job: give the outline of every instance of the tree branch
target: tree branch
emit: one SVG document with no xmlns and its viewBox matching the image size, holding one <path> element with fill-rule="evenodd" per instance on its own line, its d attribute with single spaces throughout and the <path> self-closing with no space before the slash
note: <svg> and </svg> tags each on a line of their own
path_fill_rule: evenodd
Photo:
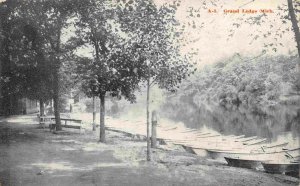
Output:
<svg viewBox="0 0 300 186">
<path fill-rule="evenodd" d="M 294 32 L 297 45 L 298 52 L 299 58 L 300 56 L 300 35 L 298 23 L 295 13 L 295 11 L 293 5 L 292 0 L 287 0 L 288 4 L 288 8 L 290 17 L 291 19 L 292 25 Z M 299 62 L 300 64 L 300 61 Z"/>
</svg>

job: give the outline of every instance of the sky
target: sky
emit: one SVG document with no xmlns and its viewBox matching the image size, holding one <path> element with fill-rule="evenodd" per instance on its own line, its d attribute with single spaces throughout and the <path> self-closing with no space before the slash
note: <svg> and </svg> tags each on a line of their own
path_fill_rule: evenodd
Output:
<svg viewBox="0 0 300 186">
<path fill-rule="evenodd" d="M 296 44 L 293 31 L 290 30 L 283 33 L 281 39 L 278 35 L 275 42 L 274 36 L 277 30 L 284 28 L 292 28 L 291 22 L 287 19 L 287 24 L 283 24 L 280 18 L 277 14 L 279 13 L 287 15 L 287 12 L 284 12 L 277 9 L 278 6 L 286 5 L 286 0 L 181 0 L 180 5 L 176 13 L 176 17 L 182 26 L 190 24 L 192 26 L 186 26 L 182 37 L 190 42 L 186 46 L 182 45 L 182 50 L 183 54 L 193 51 L 197 51 L 199 53 L 193 57 L 193 62 L 197 62 L 197 66 L 200 67 L 217 62 L 220 60 L 230 57 L 237 53 L 241 54 L 243 56 L 259 56 L 265 48 L 263 44 L 280 43 L 283 45 L 276 47 L 276 52 L 272 51 L 273 46 L 268 49 L 266 55 L 277 55 L 281 54 L 288 55 L 291 51 L 295 53 L 296 49 Z M 235 10 L 240 9 L 240 13 L 244 9 L 260 10 L 261 9 L 271 9 L 274 13 L 268 13 L 266 17 L 268 20 L 260 25 L 251 25 L 243 23 L 240 19 L 255 17 L 263 13 L 250 14 L 236 13 L 237 14 L 224 13 L 224 10 Z M 78 54 L 83 55 L 92 56 L 92 52 L 90 48 L 86 47 L 78 51 Z M 165 3 L 170 3 L 174 0 L 154 0 L 156 4 L 160 6 Z M 256 34 L 261 36 L 267 33 L 272 33 L 267 38 L 261 37 L 254 40 Z M 194 12 L 194 17 L 189 17 L 191 8 L 197 12 Z M 208 13 L 208 9 L 216 10 L 216 13 Z M 231 34 L 230 30 L 235 30 L 234 34 L 230 37 L 228 36 Z M 232 24 L 238 23 L 239 27 L 237 28 Z M 74 31 L 74 29 L 67 28 L 71 30 L 69 33 Z M 197 28 L 192 28 L 194 24 Z M 298 19 L 300 23 L 300 15 Z M 271 24 L 273 28 L 269 28 Z"/>
<path fill-rule="evenodd" d="M 199 69 L 207 65 L 212 64 L 224 59 L 228 58 L 238 53 L 242 56 L 248 57 L 261 55 L 264 49 L 268 49 L 266 55 L 278 55 L 280 54 L 287 55 L 291 52 L 296 53 L 296 43 L 294 39 L 294 33 L 290 30 L 285 32 L 282 37 L 276 36 L 277 42 L 274 36 L 278 30 L 282 30 L 293 27 L 288 19 L 286 24 L 283 24 L 280 18 L 277 14 L 287 14 L 287 12 L 280 11 L 276 8 L 286 4 L 286 0 L 201 0 L 182 0 L 177 10 L 176 17 L 181 25 L 186 25 L 184 29 L 183 38 L 188 41 L 188 44 L 182 46 L 182 53 L 185 54 L 192 51 L 197 51 L 197 54 L 193 56 L 193 62 L 196 62 Z M 246 24 L 240 19 L 253 18 L 263 14 L 259 12 L 262 9 L 272 10 L 274 12 L 266 14 L 267 20 L 259 25 L 252 25 Z M 92 50 L 88 47 L 78 51 L 78 54 L 86 56 L 92 56 Z M 157 5 L 160 6 L 165 3 L 171 3 L 173 0 L 154 0 Z M 249 10 L 257 10 L 259 13 L 251 14 L 245 14 L 241 13 L 242 9 Z M 272 43 L 283 44 L 276 47 L 276 52 L 273 51 L 274 46 L 267 48 L 263 45 Z M 225 14 L 223 10 L 236 10 L 239 9 L 240 13 L 232 14 L 229 13 Z M 194 10 L 193 17 L 189 17 L 191 8 Z M 216 10 L 216 13 L 208 13 L 208 9 Z M 238 23 L 240 27 L 233 26 L 234 23 Z M 231 34 L 230 30 L 234 31 L 234 35 L 228 36 Z M 265 38 L 263 36 L 263 34 L 271 34 Z M 254 39 L 257 34 L 260 38 Z M 192 28 L 194 24 L 196 27 Z"/>
<path fill-rule="evenodd" d="M 184 36 L 187 40 L 194 41 L 194 42 L 182 47 L 183 52 L 187 52 L 193 50 L 198 50 L 198 55 L 194 56 L 194 59 L 200 67 L 205 65 L 214 63 L 222 59 L 230 57 L 236 53 L 239 53 L 244 56 L 258 56 L 265 49 L 263 43 L 282 43 L 282 47 L 277 47 L 277 52 L 272 51 L 273 46 L 267 51 L 267 55 L 289 54 L 289 51 L 296 51 L 296 44 L 294 38 L 294 34 L 291 30 L 284 33 L 281 38 L 277 36 L 278 41 L 276 42 L 272 35 L 276 34 L 276 30 L 284 28 L 292 28 L 290 21 L 287 19 L 287 24 L 283 24 L 277 14 L 279 13 L 288 14 L 285 12 L 279 11 L 276 7 L 286 4 L 286 0 L 254 0 L 254 2 L 251 0 L 181 0 L 181 3 L 177 11 L 176 16 L 181 24 L 189 24 L 193 25 L 193 20 L 197 28 L 191 26 L 185 29 Z M 251 18 L 262 14 L 263 13 L 249 14 L 238 13 L 234 14 L 224 14 L 224 10 L 232 10 L 240 9 L 240 13 L 244 9 L 260 10 L 261 9 L 270 9 L 274 12 L 267 14 L 268 21 L 258 26 L 246 24 L 238 20 L 241 18 Z M 266 38 L 260 37 L 256 40 L 253 40 L 256 34 L 262 35 L 269 32 L 272 34 Z M 189 17 L 191 7 L 197 11 L 194 18 Z M 171 0 L 154 0 L 159 5 L 169 1 Z M 231 37 L 228 36 L 231 29 L 235 30 L 235 34 Z M 216 13 L 208 13 L 208 9 L 216 10 Z M 238 28 L 234 27 L 232 23 L 238 23 L 240 24 Z M 269 28 L 271 24 L 273 28 Z M 253 37 L 249 35 L 253 33 Z M 206 2 L 204 7 L 203 2 Z M 214 6 L 211 2 L 215 3 Z"/>
</svg>

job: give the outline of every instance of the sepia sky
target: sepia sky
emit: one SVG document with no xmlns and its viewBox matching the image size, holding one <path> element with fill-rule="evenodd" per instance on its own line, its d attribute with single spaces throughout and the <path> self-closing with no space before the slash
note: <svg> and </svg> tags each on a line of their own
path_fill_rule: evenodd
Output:
<svg viewBox="0 0 300 186">
<path fill-rule="evenodd" d="M 178 9 L 177 13 L 177 17 L 180 22 L 187 25 L 189 22 L 192 26 L 194 21 L 196 28 L 191 26 L 185 29 L 185 37 L 187 40 L 194 41 L 193 43 L 183 47 L 183 51 L 199 50 L 198 55 L 194 57 L 199 66 L 213 63 L 221 59 L 229 57 L 236 53 L 239 53 L 245 56 L 258 56 L 264 48 L 265 50 L 264 43 L 282 43 L 283 46 L 276 47 L 277 52 L 272 51 L 273 46 L 268 49 L 267 54 L 272 55 L 283 54 L 287 54 L 291 51 L 296 51 L 296 44 L 294 40 L 294 34 L 291 30 L 284 33 L 281 38 L 278 36 L 275 37 L 279 40 L 275 41 L 274 36 L 277 30 L 288 27 L 291 28 L 291 24 L 289 20 L 287 20 L 287 24 L 283 24 L 279 18 L 278 13 L 287 14 L 287 12 L 279 11 L 276 7 L 286 4 L 286 0 L 255 0 L 253 3 L 252 0 L 206 0 L 206 4 L 202 5 L 205 0 L 181 0 L 181 4 Z M 267 13 L 268 20 L 260 25 L 249 25 L 237 19 L 241 18 L 248 18 L 260 15 L 259 10 L 261 9 L 271 9 L 274 13 Z M 231 14 L 224 14 L 224 9 L 228 10 L 233 9 L 240 9 L 240 13 L 244 9 L 250 9 L 259 11 L 255 14 L 245 14 L 241 13 Z M 188 17 L 191 7 L 197 11 L 194 18 Z M 262 35 L 267 33 L 270 32 L 266 38 L 260 37 L 255 40 L 253 38 L 257 35 L 264 36 Z M 156 0 L 156 3 L 161 5 L 165 2 L 171 2 L 167 0 Z M 231 29 L 235 30 L 234 36 L 230 37 L 228 36 Z M 216 11 L 216 13 L 208 13 L 208 8 Z M 233 26 L 233 23 L 239 23 L 239 27 L 237 28 Z M 217 3 L 214 5 L 210 2 Z M 273 28 L 269 28 L 271 24 Z M 253 33 L 253 37 L 249 35 Z"/>
<path fill-rule="evenodd" d="M 276 8 L 279 6 L 286 5 L 286 0 L 254 0 L 254 2 L 251 0 L 181 0 L 181 3 L 177 10 L 176 17 L 182 25 L 185 25 L 183 38 L 188 41 L 187 45 L 182 44 L 182 53 L 197 51 L 197 53 L 192 59 L 197 62 L 197 67 L 202 67 L 208 64 L 211 64 L 223 59 L 230 57 L 237 53 L 241 54 L 243 56 L 253 56 L 253 57 L 261 55 L 263 50 L 267 48 L 267 53 L 264 55 L 275 55 L 282 54 L 287 55 L 291 52 L 295 53 L 296 49 L 296 43 L 294 39 L 294 34 L 291 30 L 292 25 L 288 19 L 285 25 L 277 14 L 282 14 L 287 15 L 287 12 L 280 11 Z M 253 25 L 245 24 L 243 19 L 254 17 L 261 15 L 260 9 L 272 10 L 274 13 L 268 13 L 266 22 L 263 22 L 259 25 Z M 77 54 L 88 56 L 91 56 L 93 52 L 90 47 L 80 49 Z M 258 13 L 252 14 L 245 14 L 241 13 L 242 9 L 249 10 L 249 9 L 258 11 Z M 165 3 L 170 3 L 172 0 L 154 0 L 156 4 L 160 6 Z M 231 13 L 224 14 L 224 10 L 235 10 L 240 9 L 240 13 L 230 14 Z M 279 35 L 275 36 L 276 32 L 284 30 L 288 27 L 290 30 L 281 35 L 281 39 Z M 279 46 L 264 47 L 264 44 L 271 44 L 276 42 Z M 191 8 L 195 10 L 193 18 L 189 16 Z M 208 13 L 208 9 L 216 10 L 216 13 Z M 235 31 L 233 35 L 229 36 L 232 32 L 229 31 L 231 30 Z M 232 25 L 235 23 L 239 23 L 238 27 Z M 265 34 L 269 34 L 264 39 L 263 35 Z M 276 52 L 274 52 L 273 48 L 276 48 Z M 259 38 L 255 38 L 258 34 Z M 196 27 L 192 28 L 194 24 Z M 202 4 L 206 1 L 205 5 Z M 215 3 L 214 6 L 211 2 Z"/>
</svg>

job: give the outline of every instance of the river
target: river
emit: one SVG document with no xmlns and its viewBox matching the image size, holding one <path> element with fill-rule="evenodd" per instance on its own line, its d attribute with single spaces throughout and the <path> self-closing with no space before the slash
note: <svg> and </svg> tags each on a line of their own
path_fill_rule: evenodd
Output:
<svg viewBox="0 0 300 186">
<path fill-rule="evenodd" d="M 182 122 L 186 127 L 199 129 L 205 126 L 218 132 L 225 135 L 234 135 L 257 136 L 273 140 L 282 135 L 288 134 L 295 138 L 300 136 L 300 107 L 298 106 L 277 105 L 271 108 L 251 108 L 240 105 L 241 106 L 226 105 L 228 106 L 220 106 L 212 104 L 201 104 L 201 106 L 196 105 L 190 98 L 186 97 L 186 98 L 183 97 L 174 104 L 174 101 L 169 101 L 164 104 L 161 109 L 163 117 L 167 117 L 175 122 Z"/>
</svg>

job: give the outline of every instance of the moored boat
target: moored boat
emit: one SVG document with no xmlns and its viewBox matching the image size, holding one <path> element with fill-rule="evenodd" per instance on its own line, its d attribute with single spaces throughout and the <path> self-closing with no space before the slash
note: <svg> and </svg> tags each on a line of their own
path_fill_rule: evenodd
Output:
<svg viewBox="0 0 300 186">
<path fill-rule="evenodd" d="M 181 145 L 185 150 L 186 152 L 194 154 L 197 154 L 192 147 L 187 146 L 185 145 Z"/>
<path fill-rule="evenodd" d="M 286 163 L 268 162 L 262 162 L 262 165 L 266 172 L 269 173 L 273 173 L 286 174 L 294 176 L 299 177 L 299 169 L 300 165 L 299 162 L 290 162 Z"/>
<path fill-rule="evenodd" d="M 251 136 L 253 137 L 249 137 L 238 139 L 236 139 L 235 142 L 245 142 L 253 140 L 259 138 L 256 136 Z"/>
<path fill-rule="evenodd" d="M 225 150 L 227 151 L 219 150 L 214 150 L 212 149 L 207 151 L 208 156 L 213 159 L 218 159 L 222 160 L 225 157 L 239 158 L 241 159 L 256 160 L 265 161 L 275 159 L 279 159 L 287 157 L 287 155 L 291 153 L 291 154 L 296 153 L 297 155 L 300 151 L 300 148 L 289 149 L 287 150 L 282 150 L 282 148 L 278 148 L 276 149 L 270 149 L 267 151 L 257 151 L 251 150 L 249 151 L 244 149 L 238 150 Z"/>
<path fill-rule="evenodd" d="M 246 168 L 250 169 L 254 169 L 259 170 L 257 169 L 262 168 L 261 161 L 257 160 L 244 159 L 228 157 L 224 157 L 229 166 L 238 167 Z"/>
<path fill-rule="evenodd" d="M 257 170 L 262 168 L 261 162 L 265 163 L 266 164 L 270 162 L 272 162 L 272 164 L 284 164 L 283 161 L 286 164 L 298 162 L 297 157 L 294 157 L 289 154 L 291 153 L 300 152 L 300 148 L 294 148 L 296 149 L 284 150 L 278 152 L 258 153 L 251 154 L 247 155 L 233 155 L 229 157 L 224 157 L 227 162 L 229 166 L 241 167 L 244 168 L 255 169 Z"/>
</svg>

